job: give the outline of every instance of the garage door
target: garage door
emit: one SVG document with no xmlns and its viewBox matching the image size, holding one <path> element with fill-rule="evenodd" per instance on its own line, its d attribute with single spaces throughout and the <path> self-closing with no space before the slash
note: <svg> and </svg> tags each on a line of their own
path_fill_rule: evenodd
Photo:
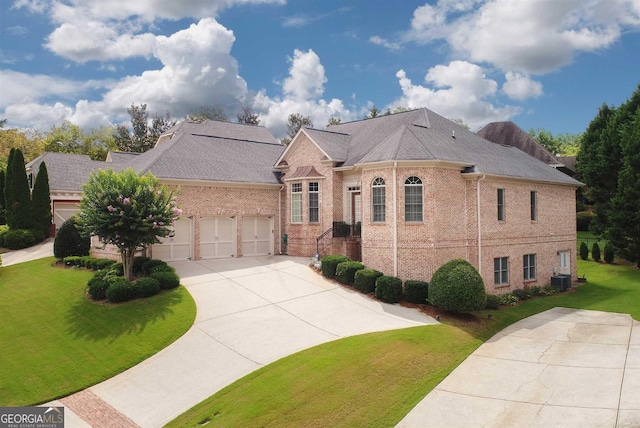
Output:
<svg viewBox="0 0 640 428">
<path fill-rule="evenodd" d="M 53 201 L 53 222 L 56 226 L 56 229 L 59 229 L 65 221 L 73 216 L 80 211 L 79 201 L 75 202 L 65 202 Z"/>
<path fill-rule="evenodd" d="M 205 259 L 229 257 L 234 257 L 236 253 L 236 237 L 237 237 L 234 218 L 230 217 L 206 217 L 200 219 L 200 258 Z"/>
<path fill-rule="evenodd" d="M 176 223 L 174 233 L 172 237 L 161 238 L 162 243 L 153 246 L 153 258 L 167 261 L 188 260 L 192 258 L 192 238 L 193 234 L 192 223 L 192 219 L 182 217 Z"/>
<path fill-rule="evenodd" d="M 242 252 L 243 256 L 271 255 L 273 251 L 273 219 L 269 217 L 243 217 L 242 222 Z"/>
</svg>

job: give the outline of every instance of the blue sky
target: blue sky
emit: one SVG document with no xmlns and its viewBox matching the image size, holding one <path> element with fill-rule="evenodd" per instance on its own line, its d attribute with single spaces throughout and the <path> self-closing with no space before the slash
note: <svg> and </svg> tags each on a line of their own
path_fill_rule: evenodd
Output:
<svg viewBox="0 0 640 428">
<path fill-rule="evenodd" d="M 475 130 L 492 121 L 511 120 L 525 129 L 544 128 L 556 133 L 575 133 L 584 131 L 602 103 L 619 105 L 629 97 L 640 82 L 640 0 L 474 0 L 404 1 L 198 0 L 179 2 L 172 0 L 3 0 L 0 5 L 0 118 L 8 118 L 8 126 L 46 130 L 66 119 L 87 129 L 128 122 L 127 106 L 146 102 L 149 111 L 181 118 L 202 106 L 222 106 L 231 118 L 245 105 L 259 113 L 261 120 L 277 137 L 284 135 L 288 113 L 309 115 L 318 129 L 323 127 L 331 115 L 345 121 L 361 119 L 373 105 L 383 109 L 427 107 L 448 118 L 461 119 Z"/>
</svg>

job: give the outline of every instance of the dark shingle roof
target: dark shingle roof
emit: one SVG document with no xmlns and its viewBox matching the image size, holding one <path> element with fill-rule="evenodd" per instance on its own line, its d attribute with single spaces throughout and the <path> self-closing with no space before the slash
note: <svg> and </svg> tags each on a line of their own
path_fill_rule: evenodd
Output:
<svg viewBox="0 0 640 428">
<path fill-rule="evenodd" d="M 555 156 L 525 131 L 519 127 L 514 123 L 510 121 L 504 122 L 494 122 L 487 125 L 476 133 L 481 137 L 495 143 L 513 146 L 536 158 L 549 165 L 560 165 Z"/>
<path fill-rule="evenodd" d="M 327 128 L 334 133 L 339 133 L 342 144 L 346 141 L 347 156 L 341 166 L 352 166 L 360 164 L 390 161 L 429 160 L 438 160 L 457 163 L 464 167 L 475 167 L 475 171 L 487 174 L 577 185 L 582 184 L 577 181 L 516 148 L 493 143 L 467 130 L 455 123 L 427 109 L 421 109 L 412 111 L 342 124 L 334 125 Z M 325 139 L 314 140 L 324 151 L 336 150 L 332 147 L 338 144 L 338 139 L 328 142 L 330 134 L 325 134 Z M 349 136 L 348 141 L 344 138 L 344 134 Z"/>
<path fill-rule="evenodd" d="M 273 135 L 264 126 L 256 126 L 231 122 L 227 122 L 208 120 L 201 122 L 197 122 L 183 121 L 171 128 L 166 134 L 185 134 L 198 135 L 256 142 L 280 145 Z"/>
</svg>

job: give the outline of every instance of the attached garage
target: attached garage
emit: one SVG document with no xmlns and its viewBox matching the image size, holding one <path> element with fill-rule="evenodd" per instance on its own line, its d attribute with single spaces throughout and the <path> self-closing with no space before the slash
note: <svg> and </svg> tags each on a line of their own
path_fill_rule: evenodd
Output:
<svg viewBox="0 0 640 428">
<path fill-rule="evenodd" d="M 236 226 L 234 217 L 216 216 L 214 217 L 206 217 L 200 218 L 199 224 L 200 234 L 200 258 L 205 259 L 232 257 L 236 256 Z"/>
<path fill-rule="evenodd" d="M 241 239 L 243 256 L 252 256 L 269 255 L 273 254 L 273 245 L 274 241 L 273 236 L 273 217 L 259 216 L 248 216 L 242 218 L 242 235 Z"/>
<path fill-rule="evenodd" d="M 192 247 L 193 231 L 192 218 L 188 217 L 181 217 L 176 223 L 173 236 L 163 238 L 161 244 L 154 245 L 152 250 L 153 258 L 169 261 L 188 260 L 192 259 Z"/>
<path fill-rule="evenodd" d="M 65 221 L 73 216 L 80 211 L 80 206 L 79 208 L 80 201 L 70 201 L 72 202 L 64 201 L 59 201 L 53 200 L 53 222 L 56 226 L 56 230 L 60 228 Z"/>
</svg>

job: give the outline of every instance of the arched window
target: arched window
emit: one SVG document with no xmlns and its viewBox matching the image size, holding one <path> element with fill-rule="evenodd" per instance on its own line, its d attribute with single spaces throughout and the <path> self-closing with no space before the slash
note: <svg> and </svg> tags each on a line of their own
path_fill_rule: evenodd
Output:
<svg viewBox="0 0 640 428">
<path fill-rule="evenodd" d="M 420 178 L 412 176 L 405 180 L 405 222 L 423 222 L 423 201 L 422 182 Z"/>
<path fill-rule="evenodd" d="M 372 187 L 372 222 L 385 222 L 386 218 L 386 209 L 385 186 L 385 182 L 383 178 L 378 177 L 373 180 Z"/>
</svg>

